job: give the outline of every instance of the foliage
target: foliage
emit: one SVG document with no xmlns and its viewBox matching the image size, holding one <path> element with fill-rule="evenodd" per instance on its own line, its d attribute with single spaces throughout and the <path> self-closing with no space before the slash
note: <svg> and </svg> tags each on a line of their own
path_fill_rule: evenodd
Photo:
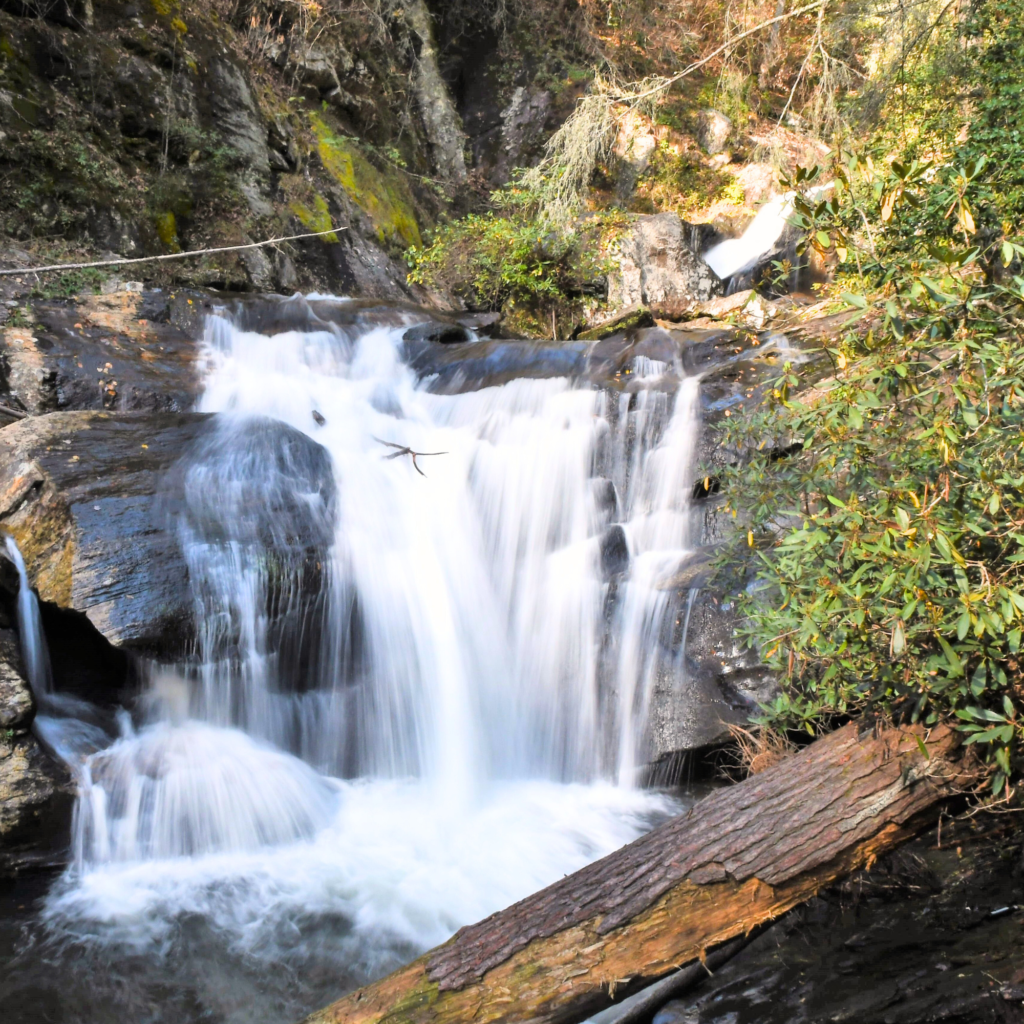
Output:
<svg viewBox="0 0 1024 1024">
<path fill-rule="evenodd" d="M 719 198 L 742 204 L 744 197 L 742 188 L 733 176 L 707 164 L 697 155 L 674 152 L 662 142 L 637 182 L 633 208 L 645 212 L 670 210 L 684 216 L 709 204 Z"/>
<path fill-rule="evenodd" d="M 986 270 L 993 259 L 1009 265 L 1024 252 L 1020 239 L 1004 238 L 979 246 L 976 219 L 994 219 L 983 161 L 937 168 L 914 161 L 886 165 L 848 155 L 836 165 L 835 190 L 829 199 L 798 201 L 795 221 L 806 231 L 805 245 L 833 255 L 849 291 L 841 297 L 862 323 L 826 351 L 834 373 L 815 387 L 791 397 L 802 378 L 788 365 L 762 411 L 724 427 L 725 441 L 745 454 L 724 476 L 731 507 L 749 514 L 746 543 L 756 550 L 760 586 L 740 595 L 746 635 L 781 677 L 782 695 L 762 712 L 766 723 L 807 727 L 872 706 L 930 724 L 950 717 L 988 754 L 996 796 L 1018 770 L 1024 722 L 1020 645 L 1024 618 L 1024 353 L 1019 345 L 1024 307 L 1024 277 L 998 284 Z M 817 178 L 817 170 L 799 173 L 790 185 L 803 186 Z"/>
<path fill-rule="evenodd" d="M 499 208 L 450 222 L 439 229 L 428 247 L 412 247 L 406 252 L 411 282 L 448 292 L 466 302 L 471 308 L 497 310 L 524 307 L 572 314 L 568 308 L 596 289 L 596 282 L 606 269 L 597 250 L 594 225 L 587 231 L 554 232 L 544 230 L 534 218 L 533 200 L 529 192 L 514 186 L 491 196 Z"/>
<path fill-rule="evenodd" d="M 100 292 L 103 283 L 109 275 L 104 271 L 94 268 L 86 268 L 48 277 L 31 291 L 32 297 L 45 299 L 68 298 L 82 294 L 95 294 Z"/>
</svg>

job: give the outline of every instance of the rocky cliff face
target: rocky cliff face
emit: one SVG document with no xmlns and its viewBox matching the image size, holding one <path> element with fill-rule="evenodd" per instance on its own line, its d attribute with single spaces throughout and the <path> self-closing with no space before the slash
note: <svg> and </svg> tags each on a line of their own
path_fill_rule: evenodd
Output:
<svg viewBox="0 0 1024 1024">
<path fill-rule="evenodd" d="M 174 278 L 217 287 L 264 290 L 321 287 L 404 298 L 404 269 L 393 259 L 405 246 L 420 242 L 421 225 L 436 215 L 446 180 L 465 178 L 457 120 L 442 87 L 423 1 L 397 6 L 383 27 L 355 10 L 310 33 L 300 5 L 277 2 L 240 4 L 144 0 L 136 5 L 107 0 L 37 5 L 8 0 L 0 6 L 0 173 L 6 182 L 0 206 L 0 233 L 30 243 L 57 235 L 71 245 L 128 256 L 210 247 L 340 226 L 348 231 L 287 250 L 254 250 L 174 267 Z"/>
</svg>

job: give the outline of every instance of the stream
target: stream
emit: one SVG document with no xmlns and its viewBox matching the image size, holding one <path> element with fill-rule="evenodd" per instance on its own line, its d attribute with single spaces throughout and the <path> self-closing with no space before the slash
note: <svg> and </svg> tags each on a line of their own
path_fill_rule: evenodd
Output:
<svg viewBox="0 0 1024 1024">
<path fill-rule="evenodd" d="M 402 317 L 355 329 L 328 323 L 259 334 L 240 315 L 207 320 L 201 410 L 218 414 L 216 429 L 183 455 L 173 474 L 183 500 L 168 504 L 168 518 L 188 561 L 197 634 L 194 655 L 178 665 L 149 666 L 147 689 L 131 715 L 122 711 L 114 742 L 39 683 L 37 733 L 73 767 L 79 784 L 72 865 L 59 876 L 14 882 L 0 926 L 0 995 L 9 1024 L 139 1022 L 284 1024 L 386 972 L 473 922 L 627 843 L 691 802 L 694 795 L 640 787 L 649 752 L 651 692 L 666 680 L 684 702 L 689 682 L 678 638 L 692 602 L 665 584 L 699 542 L 700 519 L 689 503 L 701 414 L 697 378 L 663 362 L 639 356 L 629 371 L 643 386 L 620 393 L 555 376 L 445 392 L 410 368 Z M 30 604 L 22 603 L 21 632 L 32 665 L 46 656 Z M 294 428 L 284 444 L 273 420 Z M 296 538 L 321 539 L 313 551 Z"/>
</svg>

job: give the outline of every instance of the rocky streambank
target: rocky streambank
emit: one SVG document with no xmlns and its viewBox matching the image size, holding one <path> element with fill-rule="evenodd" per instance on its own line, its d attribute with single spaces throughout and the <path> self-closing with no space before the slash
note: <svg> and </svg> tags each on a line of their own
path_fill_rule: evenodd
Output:
<svg viewBox="0 0 1024 1024">
<path fill-rule="evenodd" d="M 711 430 L 718 416 L 759 398 L 761 384 L 788 353 L 784 337 L 722 322 L 716 328 L 689 330 L 655 326 L 600 329 L 598 340 L 557 342 L 484 336 L 496 329 L 462 314 L 447 316 L 406 304 L 293 297 L 230 298 L 214 292 L 129 290 L 75 300 L 30 300 L 21 307 L 24 326 L 6 328 L 2 406 L 9 410 L 0 437 L 0 523 L 19 545 L 40 604 L 56 690 L 100 709 L 135 706 L 147 660 L 186 659 L 195 642 L 196 610 L 179 531 L 215 529 L 212 524 L 183 522 L 186 481 L 181 466 L 207 467 L 216 486 L 230 486 L 231 467 L 217 465 L 221 418 L 194 411 L 204 350 L 211 343 L 206 317 L 225 317 L 255 332 L 326 330 L 353 339 L 375 326 L 404 327 L 403 357 L 427 388 L 441 394 L 475 390 L 525 378 L 566 377 L 632 401 L 649 389 L 673 392 L 686 376 L 701 376 L 707 454 L 715 447 Z M 661 642 L 668 652 L 679 650 L 687 633 L 690 690 L 678 694 L 669 677 L 656 684 L 651 711 L 651 764 L 659 779 L 679 773 L 684 753 L 720 740 L 725 728 L 771 692 L 772 683 L 757 663 L 732 643 L 729 611 L 706 585 L 705 558 L 698 556 L 663 582 L 687 614 Z M 286 579 L 295 577 L 306 602 L 275 614 L 277 643 L 301 634 L 310 649 L 321 609 L 319 576 L 332 529 L 296 506 L 291 493 L 283 493 L 274 505 L 260 508 L 250 523 L 236 523 L 241 543 L 261 545 Z M 30 733 L 32 700 L 22 680 L 5 701 L 21 754 L 4 761 L 8 786 L 33 786 L 38 812 L 60 825 L 58 847 L 67 848 L 71 785 L 67 772 Z M 294 493 L 322 492 L 329 509 L 333 484 L 325 454 L 314 439 L 318 423 L 311 408 L 308 435 L 273 421 L 251 426 L 252 458 L 294 479 Z M 630 566 L 612 488 L 601 548 L 605 579 L 613 592 Z M 29 864 L 55 846 L 51 836 L 33 849 L 14 819 L 3 831 L 8 868 Z M 16 628 L 17 579 L 8 567 L 6 601 L 10 629 Z M 715 503 L 713 489 L 699 488 L 694 501 Z M 300 686 L 304 655 L 295 650 L 295 685 Z M 35 785 L 42 765 L 48 766 L 49 790 Z M 99 725 L 112 737 L 116 726 L 110 718 Z"/>
</svg>

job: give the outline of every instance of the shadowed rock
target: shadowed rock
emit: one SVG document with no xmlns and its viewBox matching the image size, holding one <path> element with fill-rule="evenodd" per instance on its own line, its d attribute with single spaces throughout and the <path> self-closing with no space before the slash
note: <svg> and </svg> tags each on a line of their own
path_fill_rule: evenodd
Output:
<svg viewBox="0 0 1024 1024">
<path fill-rule="evenodd" d="M 41 600 L 83 613 L 110 642 L 152 654 L 179 652 L 192 634 L 192 610 L 188 572 L 173 522 L 184 513 L 184 479 L 181 472 L 169 473 L 185 456 L 209 462 L 217 418 L 205 414 L 66 412 L 23 420 L 0 431 L 0 524 L 16 537 Z M 265 420 L 250 438 L 265 460 L 306 449 L 325 480 L 331 480 L 329 463 L 317 458 L 324 451 L 307 436 L 281 423 Z M 257 504 L 252 507 L 265 513 L 258 523 L 247 520 L 238 527 L 250 529 L 252 543 L 323 546 L 324 536 L 302 536 L 303 519 L 278 516 L 278 506 Z M 286 536 L 275 531 L 285 525 L 292 531 Z M 206 525 L 197 521 L 192 527 L 201 533 Z"/>
</svg>

